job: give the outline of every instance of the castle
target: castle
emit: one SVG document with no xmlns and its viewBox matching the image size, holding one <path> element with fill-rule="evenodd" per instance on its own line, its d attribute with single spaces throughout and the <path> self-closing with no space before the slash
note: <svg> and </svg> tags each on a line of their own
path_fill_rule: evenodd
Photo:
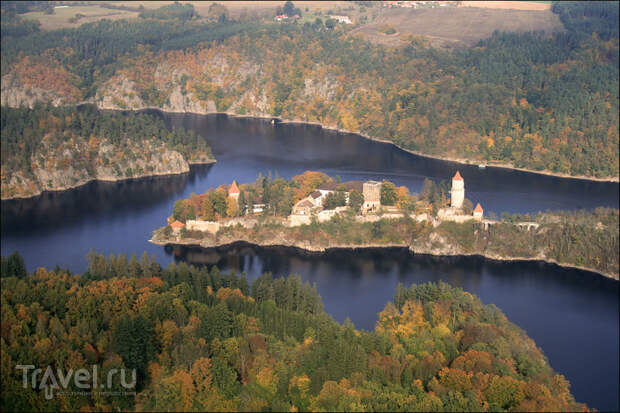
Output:
<svg viewBox="0 0 620 413">
<path fill-rule="evenodd" d="M 356 217 L 357 222 L 374 222 L 382 218 L 397 218 L 405 216 L 408 212 L 400 211 L 396 206 L 381 206 L 381 195 L 382 183 L 377 181 L 349 181 L 347 182 L 327 182 L 320 185 L 311 193 L 293 205 L 291 213 L 287 218 L 288 226 L 297 226 L 311 223 L 314 216 L 320 222 L 327 221 L 348 208 L 349 196 L 352 191 L 362 192 L 363 198 L 361 214 Z M 465 222 L 469 220 L 483 221 L 483 209 L 479 202 L 471 211 L 464 211 L 465 197 L 465 190 L 464 179 L 457 170 L 452 179 L 452 185 L 450 193 L 450 206 L 437 210 L 437 220 L 431 219 L 435 227 L 442 221 Z M 174 234 L 178 235 L 184 226 L 188 231 L 201 231 L 215 234 L 222 227 L 241 225 L 245 227 L 253 227 L 255 222 L 251 220 L 247 221 L 242 216 L 233 219 L 222 221 L 187 220 L 186 224 L 177 221 L 169 223 Z M 324 202 L 328 195 L 337 192 L 344 192 L 346 198 L 345 206 L 339 206 L 332 209 L 325 209 Z M 241 192 L 237 182 L 233 181 L 228 190 L 228 199 L 238 201 Z M 251 204 L 248 211 L 243 211 L 242 215 L 260 213 L 264 210 L 265 204 Z M 427 213 L 408 215 L 418 221 L 425 221 L 430 219 Z M 467 201 L 470 206 L 466 209 L 471 209 L 471 203 Z"/>
<path fill-rule="evenodd" d="M 452 178 L 452 185 L 450 193 L 450 207 L 439 209 L 437 215 L 441 220 L 459 222 L 464 222 L 473 218 L 475 221 L 482 221 L 483 217 L 483 209 L 479 202 L 472 211 L 471 215 L 467 214 L 463 211 L 463 206 L 465 199 L 465 189 L 464 180 L 458 170 Z"/>
</svg>

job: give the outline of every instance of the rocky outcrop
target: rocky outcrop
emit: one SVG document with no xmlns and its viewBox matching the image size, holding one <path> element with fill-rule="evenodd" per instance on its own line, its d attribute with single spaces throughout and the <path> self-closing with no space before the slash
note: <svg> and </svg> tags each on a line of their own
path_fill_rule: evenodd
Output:
<svg viewBox="0 0 620 413">
<path fill-rule="evenodd" d="M 94 180 L 113 181 L 151 176 L 180 174 L 189 172 L 189 163 L 180 152 L 168 148 L 162 143 L 146 140 L 142 144 L 122 150 L 106 142 L 100 144 L 96 154 L 89 154 L 87 142 L 68 142 L 60 148 L 52 148 L 44 144 L 31 158 L 31 173 L 15 172 L 2 179 L 2 199 L 23 198 L 39 195 L 44 191 L 56 191 L 74 188 Z M 203 155 L 192 163 L 207 163 L 215 161 Z"/>
<path fill-rule="evenodd" d="M 56 106 L 67 103 L 65 98 L 54 89 L 46 89 L 36 86 L 27 86 L 21 83 L 13 73 L 8 74 L 3 76 L 2 75 L 0 97 L 1 106 L 17 107 L 24 106 L 32 108 L 36 102 L 50 102 Z"/>
</svg>

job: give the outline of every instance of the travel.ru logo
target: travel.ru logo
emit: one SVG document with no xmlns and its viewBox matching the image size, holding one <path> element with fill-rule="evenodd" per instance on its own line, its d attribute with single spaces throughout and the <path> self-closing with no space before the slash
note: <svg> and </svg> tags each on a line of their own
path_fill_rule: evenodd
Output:
<svg viewBox="0 0 620 413">
<path fill-rule="evenodd" d="M 131 369 L 131 381 L 127 382 L 126 373 L 128 369 L 110 369 L 107 374 L 107 381 L 99 383 L 98 366 L 93 364 L 91 371 L 85 368 L 81 368 L 74 371 L 71 369 L 66 373 L 57 368 L 56 375 L 50 365 L 45 371 L 32 365 L 16 365 L 16 369 L 22 370 L 22 383 L 24 389 L 28 388 L 29 382 L 32 389 L 44 390 L 45 398 L 49 401 L 53 396 L 55 391 L 62 389 L 65 390 L 70 386 L 72 376 L 74 385 L 79 389 L 89 390 L 80 394 L 98 392 L 109 395 L 127 395 L 131 394 L 135 395 L 136 377 L 136 369 Z M 113 379 L 118 374 L 120 378 L 120 384 L 127 392 L 109 391 L 103 391 L 106 389 L 112 389 L 114 384 Z"/>
</svg>

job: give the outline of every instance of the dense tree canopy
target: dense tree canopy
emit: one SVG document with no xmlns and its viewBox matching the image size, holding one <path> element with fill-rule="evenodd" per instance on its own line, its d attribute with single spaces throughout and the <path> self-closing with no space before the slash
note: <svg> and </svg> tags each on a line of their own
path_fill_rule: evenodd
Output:
<svg viewBox="0 0 620 413">
<path fill-rule="evenodd" d="M 521 329 L 510 323 L 496 306 L 485 306 L 471 294 L 442 283 L 398 287 L 393 301 L 380 313 L 375 332 L 358 331 L 350 321 L 339 324 L 323 311 L 321 300 L 314 287 L 302 282 L 300 277 L 274 278 L 268 273 L 249 283 L 243 275 L 221 274 L 218 269 L 175 264 L 163 269 L 145 255 L 132 266 L 123 254 L 107 258 L 91 252 L 89 268 L 82 276 L 41 269 L 25 278 L 2 276 L 2 327 L 0 344 L 2 389 L 0 401 L 5 409 L 18 411 L 99 409 L 108 410 L 308 411 L 443 411 L 447 410 L 506 411 L 576 410 L 584 408 L 573 400 L 566 378 L 553 372 L 542 353 Z M 111 368 L 137 368 L 136 396 L 79 392 L 72 380 L 68 390 L 47 401 L 41 389 L 23 389 L 17 364 L 51 365 L 55 369 L 88 367 L 98 363 L 101 384 Z M 124 390 L 116 379 L 112 390 Z"/>
</svg>

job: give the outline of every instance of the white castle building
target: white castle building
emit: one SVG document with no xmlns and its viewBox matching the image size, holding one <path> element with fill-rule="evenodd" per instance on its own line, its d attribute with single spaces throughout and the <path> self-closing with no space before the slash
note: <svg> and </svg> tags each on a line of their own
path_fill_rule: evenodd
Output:
<svg viewBox="0 0 620 413">
<path fill-rule="evenodd" d="M 483 209 L 479 202 L 470 214 L 466 215 L 463 211 L 463 205 L 465 198 L 465 191 L 464 180 L 458 170 L 452 179 L 452 185 L 450 193 L 451 197 L 450 202 L 450 207 L 439 209 L 437 215 L 439 219 L 444 221 L 465 222 L 472 219 L 479 221 L 483 221 Z"/>
<path fill-rule="evenodd" d="M 454 208 L 462 208 L 464 199 L 465 199 L 465 194 L 464 181 L 458 170 L 452 179 L 451 202 L 450 206 Z"/>
</svg>

